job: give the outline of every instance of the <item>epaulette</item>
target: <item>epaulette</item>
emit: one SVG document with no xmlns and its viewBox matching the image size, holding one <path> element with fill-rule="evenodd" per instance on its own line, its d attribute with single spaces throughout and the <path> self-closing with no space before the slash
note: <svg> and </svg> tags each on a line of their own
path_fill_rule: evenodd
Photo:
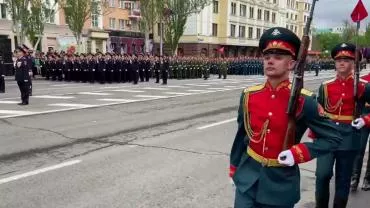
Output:
<svg viewBox="0 0 370 208">
<path fill-rule="evenodd" d="M 249 87 L 245 89 L 244 88 L 244 93 L 249 92 L 259 91 L 260 90 L 264 88 L 264 84 L 259 84 L 261 85 L 257 85 Z"/>
<path fill-rule="evenodd" d="M 324 86 L 326 84 L 328 84 L 335 81 L 337 79 L 335 78 L 328 80 L 323 82 Z"/>
<path fill-rule="evenodd" d="M 312 96 L 313 94 L 313 92 L 303 88 L 301 90 L 301 94 L 308 96 Z"/>
<path fill-rule="evenodd" d="M 368 83 L 368 81 L 361 78 L 360 77 L 359 81 L 364 83 Z"/>
</svg>

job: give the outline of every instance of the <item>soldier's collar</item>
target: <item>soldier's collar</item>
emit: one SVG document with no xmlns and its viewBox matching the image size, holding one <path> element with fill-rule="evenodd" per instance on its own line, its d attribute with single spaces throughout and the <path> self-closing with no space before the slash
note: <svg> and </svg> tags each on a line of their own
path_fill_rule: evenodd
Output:
<svg viewBox="0 0 370 208">
<path fill-rule="evenodd" d="M 288 78 L 287 80 L 285 80 L 281 82 L 277 85 L 275 89 L 273 88 L 269 82 L 270 81 L 266 81 L 265 85 L 265 89 L 266 88 L 270 90 L 274 90 L 279 91 L 280 89 L 287 88 L 290 84 L 290 82 Z"/>
<path fill-rule="evenodd" d="M 350 74 L 345 78 L 344 79 L 337 74 L 336 76 L 337 80 L 342 81 L 347 81 L 353 79 L 353 75 L 354 76 L 352 72 L 351 74 Z"/>
</svg>

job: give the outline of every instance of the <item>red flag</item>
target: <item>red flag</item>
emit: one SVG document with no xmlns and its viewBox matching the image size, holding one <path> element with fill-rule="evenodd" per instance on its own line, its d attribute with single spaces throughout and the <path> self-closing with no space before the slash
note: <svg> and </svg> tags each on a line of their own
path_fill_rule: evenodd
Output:
<svg viewBox="0 0 370 208">
<path fill-rule="evenodd" d="M 218 49 L 219 53 L 224 53 L 224 47 Z"/>
<path fill-rule="evenodd" d="M 359 0 L 356 6 L 352 12 L 351 15 L 351 19 L 352 17 L 353 22 L 359 22 L 364 19 L 368 16 L 368 14 L 364 5 L 362 2 L 362 0 Z"/>
</svg>

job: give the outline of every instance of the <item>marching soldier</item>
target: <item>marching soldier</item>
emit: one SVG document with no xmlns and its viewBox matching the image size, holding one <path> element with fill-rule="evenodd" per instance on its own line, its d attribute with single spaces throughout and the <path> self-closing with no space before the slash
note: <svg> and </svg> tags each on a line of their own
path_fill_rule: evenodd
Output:
<svg viewBox="0 0 370 208">
<path fill-rule="evenodd" d="M 369 114 L 358 118 L 354 121 L 353 112 L 355 107 L 354 94 L 354 81 L 353 72 L 355 65 L 355 54 L 356 46 L 348 43 L 341 43 L 334 47 L 331 53 L 332 58 L 335 60 L 335 66 L 337 74 L 336 78 L 325 82 L 320 86 L 319 91 L 318 102 L 325 108 L 325 115 L 335 122 L 337 126 L 337 130 L 340 134 L 342 141 L 337 149 L 317 159 L 316 180 L 316 208 L 328 207 L 329 201 L 330 180 L 333 175 L 333 167 L 335 162 L 335 184 L 334 207 L 339 208 L 346 207 L 350 190 L 351 176 L 353 164 L 361 143 L 361 132 L 355 129 L 360 129 L 365 126 L 370 127 L 370 118 Z M 364 80 L 360 80 L 358 87 L 358 105 L 364 106 L 365 102 L 370 102 L 370 86 Z"/>
<path fill-rule="evenodd" d="M 0 93 L 5 93 L 5 75 L 4 62 L 2 57 L 0 54 Z"/>
<path fill-rule="evenodd" d="M 364 128 L 362 129 L 361 130 L 361 143 L 360 150 L 357 154 L 354 165 L 352 174 L 351 185 L 351 191 L 357 191 L 362 170 L 363 162 L 363 160 L 367 146 L 368 144 L 370 149 L 370 143 L 368 139 L 370 131 L 370 128 Z M 370 157 L 368 157 L 363 183 L 361 189 L 365 191 L 369 191 L 370 189 Z M 363 114 L 365 115 L 370 113 L 370 107 L 369 103 L 366 103 L 364 108 L 363 109 Z M 361 77 L 366 81 L 370 82 L 370 74 L 366 75 Z"/>
<path fill-rule="evenodd" d="M 335 125 L 323 115 L 322 107 L 318 105 L 312 93 L 302 88 L 299 102 L 297 104 L 295 144 L 289 144 L 288 150 L 282 150 L 288 122 L 287 110 L 290 94 L 290 88 L 289 73 L 294 67 L 300 45 L 300 39 L 290 30 L 276 26 L 265 31 L 260 39 L 259 47 L 263 54 L 264 69 L 267 79 L 265 83 L 260 85 L 249 87 L 242 92 L 237 120 L 238 128 L 230 155 L 230 174 L 236 186 L 235 201 L 235 208 L 273 207 L 278 208 L 293 208 L 300 198 L 300 177 L 298 164 L 306 162 L 331 151 L 337 147 L 341 141 Z M 318 135 L 320 142 L 310 143 L 300 143 L 301 138 L 308 126 Z"/>
<path fill-rule="evenodd" d="M 23 48 L 18 46 L 17 51 L 17 59 L 15 63 L 15 78 L 16 80 L 21 93 L 21 98 L 22 102 L 17 105 L 28 105 L 29 103 L 29 91 L 30 93 L 29 86 L 30 74 L 32 73 L 31 68 L 27 65 L 28 61 L 26 57 L 27 53 L 27 51 Z"/>
</svg>

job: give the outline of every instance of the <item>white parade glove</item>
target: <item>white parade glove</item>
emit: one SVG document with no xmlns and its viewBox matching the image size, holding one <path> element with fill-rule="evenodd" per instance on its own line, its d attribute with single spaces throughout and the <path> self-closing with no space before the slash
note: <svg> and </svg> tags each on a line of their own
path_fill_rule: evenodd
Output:
<svg viewBox="0 0 370 208">
<path fill-rule="evenodd" d="M 293 155 L 291 151 L 292 150 L 284 150 L 286 151 L 282 151 L 278 156 L 278 162 L 283 165 L 289 166 L 293 166 L 295 163 Z"/>
<path fill-rule="evenodd" d="M 29 72 L 29 76 L 32 76 L 34 74 L 31 72 Z"/>
<path fill-rule="evenodd" d="M 357 129 L 361 129 L 364 125 L 365 127 L 365 123 L 364 119 L 360 118 L 355 119 L 354 121 L 352 121 L 351 125 Z"/>
</svg>

